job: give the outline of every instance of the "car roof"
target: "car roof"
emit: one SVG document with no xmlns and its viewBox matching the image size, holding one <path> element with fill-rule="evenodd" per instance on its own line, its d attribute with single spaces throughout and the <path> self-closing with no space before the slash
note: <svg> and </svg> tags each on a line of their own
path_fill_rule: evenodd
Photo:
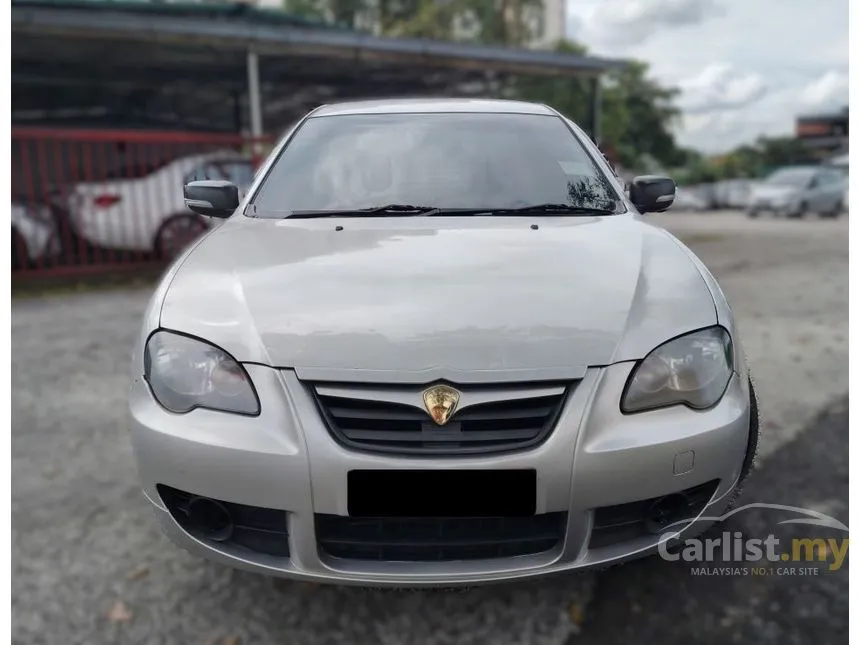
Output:
<svg viewBox="0 0 860 645">
<path fill-rule="evenodd" d="M 424 113 L 482 113 L 556 115 L 554 111 L 545 105 L 523 101 L 491 99 L 439 98 L 418 98 L 416 99 L 390 99 L 355 101 L 324 105 L 314 111 L 311 116 L 316 117 L 367 114 Z"/>
</svg>

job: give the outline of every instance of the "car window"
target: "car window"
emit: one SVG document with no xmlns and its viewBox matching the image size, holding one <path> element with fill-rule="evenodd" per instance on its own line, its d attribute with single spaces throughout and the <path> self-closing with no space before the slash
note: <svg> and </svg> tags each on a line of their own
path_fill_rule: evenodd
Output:
<svg viewBox="0 0 860 645">
<path fill-rule="evenodd" d="M 841 179 L 845 180 L 849 177 L 848 165 L 836 165 L 832 167 L 832 171 L 838 174 Z"/>
<path fill-rule="evenodd" d="M 819 185 L 831 185 L 842 182 L 844 178 L 842 174 L 832 169 L 823 169 L 818 176 Z"/>
<path fill-rule="evenodd" d="M 769 184 L 785 186 L 800 187 L 806 186 L 810 181 L 816 172 L 814 168 L 786 168 L 776 171 L 765 180 L 765 183 Z"/>
<path fill-rule="evenodd" d="M 599 169 L 567 126 L 556 115 L 445 113 L 441 114 L 381 114 L 317 117 L 306 120 L 278 157 L 253 201 L 257 217 L 280 217 L 292 210 L 350 210 L 397 204 L 469 209 L 512 208 L 548 203 L 597 208 L 612 207 L 612 201 L 619 198 L 607 176 Z"/>
</svg>

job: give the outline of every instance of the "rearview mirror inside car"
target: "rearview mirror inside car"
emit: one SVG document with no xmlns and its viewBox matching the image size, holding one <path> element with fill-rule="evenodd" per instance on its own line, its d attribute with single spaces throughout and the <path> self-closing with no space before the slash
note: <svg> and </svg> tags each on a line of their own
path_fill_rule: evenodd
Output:
<svg viewBox="0 0 860 645">
<path fill-rule="evenodd" d="M 648 175 L 635 177 L 630 184 L 629 195 L 631 201 L 641 213 L 662 212 L 668 209 L 674 201 L 676 194 L 676 184 L 670 177 Z"/>
<path fill-rule="evenodd" d="M 219 218 L 226 218 L 233 214 L 239 204 L 239 189 L 235 184 L 224 180 L 200 180 L 190 182 L 184 186 L 184 197 L 186 206 L 192 211 L 201 215 Z"/>
</svg>

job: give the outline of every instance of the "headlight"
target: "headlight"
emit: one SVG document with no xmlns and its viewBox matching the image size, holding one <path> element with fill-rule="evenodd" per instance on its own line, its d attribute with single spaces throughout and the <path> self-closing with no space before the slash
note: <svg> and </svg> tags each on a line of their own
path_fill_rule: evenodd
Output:
<svg viewBox="0 0 860 645">
<path fill-rule="evenodd" d="M 145 377 L 157 401 L 169 411 L 182 414 L 197 408 L 203 408 L 249 415 L 259 414 L 260 406 L 256 393 L 244 368 L 224 351 L 203 341 L 169 331 L 158 331 L 151 336 L 147 342 L 144 360 Z"/>
<path fill-rule="evenodd" d="M 629 413 L 682 404 L 694 409 L 706 409 L 717 403 L 725 392 L 733 371 L 733 350 L 728 332 L 723 327 L 711 327 L 671 340 L 655 349 L 633 370 L 625 388 L 621 405 L 622 412 Z"/>
</svg>

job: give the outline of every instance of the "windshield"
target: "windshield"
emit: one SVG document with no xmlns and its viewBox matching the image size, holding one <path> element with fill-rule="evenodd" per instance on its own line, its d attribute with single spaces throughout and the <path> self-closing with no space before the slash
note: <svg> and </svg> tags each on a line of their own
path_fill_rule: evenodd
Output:
<svg viewBox="0 0 860 645">
<path fill-rule="evenodd" d="M 555 116 L 517 114 L 445 113 L 437 114 L 375 114 L 309 118 L 283 150 L 253 200 L 256 217 L 283 217 L 293 211 L 346 211 L 375 208 L 393 203 L 448 209 L 510 209 L 542 204 L 560 204 L 583 208 L 614 209 L 618 195 L 608 178 L 591 160 L 582 145 L 561 119 Z"/>
<path fill-rule="evenodd" d="M 786 168 L 775 172 L 766 179 L 765 183 L 773 185 L 788 186 L 794 186 L 798 187 L 807 185 L 815 173 L 815 169 L 809 168 Z"/>
</svg>

